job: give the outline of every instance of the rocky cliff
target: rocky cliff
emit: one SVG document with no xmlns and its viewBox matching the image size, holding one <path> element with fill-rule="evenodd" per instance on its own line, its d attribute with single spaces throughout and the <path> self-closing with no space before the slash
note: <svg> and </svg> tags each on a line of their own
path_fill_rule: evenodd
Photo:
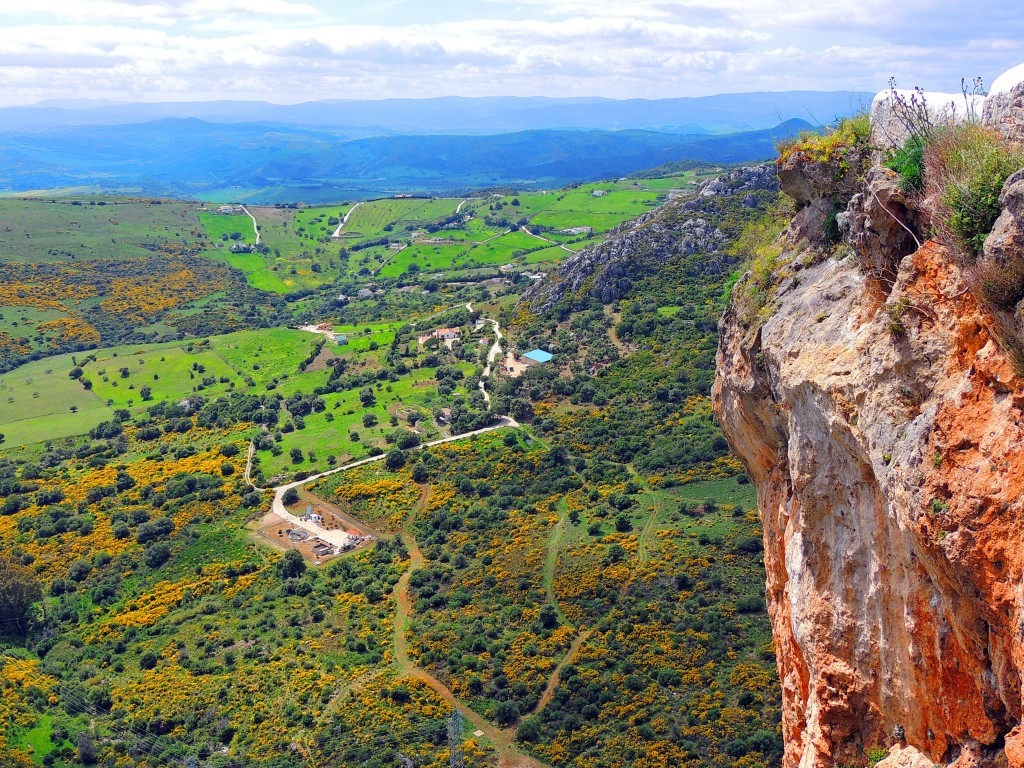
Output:
<svg viewBox="0 0 1024 768">
<path fill-rule="evenodd" d="M 606 240 L 562 261 L 555 273 L 526 292 L 520 302 L 539 314 L 552 309 L 567 297 L 593 296 L 604 303 L 615 301 L 629 291 L 638 275 L 648 275 L 656 272 L 675 254 L 714 254 L 729 241 L 731 235 L 715 223 L 721 198 L 741 197 L 743 205 L 753 208 L 765 205 L 779 188 L 774 169 L 767 165 L 737 169 L 703 183 L 694 194 L 670 201 L 657 209 L 621 225 L 610 232 Z"/>
<path fill-rule="evenodd" d="M 1024 658 L 1024 382 L 1009 340 L 1024 314 L 1024 303 L 997 312 L 977 288 L 976 267 L 955 256 L 950 245 L 927 239 L 923 214 L 870 152 L 837 165 L 796 153 L 779 165 L 784 188 L 801 210 L 777 247 L 770 297 L 752 309 L 742 281 L 721 324 L 714 406 L 726 435 L 757 485 L 764 530 L 767 595 L 783 689 L 783 724 L 786 768 L 861 765 L 889 750 L 880 766 L 1024 766 L 1024 733 L 1021 729 Z M 1001 199 L 1004 209 L 980 257 L 1012 269 L 1024 264 L 1024 173 L 1007 179 Z M 820 241 L 821 225 L 836 209 L 845 244 L 826 247 Z M 1018 117 L 1022 104 L 1000 104 L 990 114 Z M 1024 88 L 1001 88 L 1002 99 L 1021 100 Z"/>
</svg>

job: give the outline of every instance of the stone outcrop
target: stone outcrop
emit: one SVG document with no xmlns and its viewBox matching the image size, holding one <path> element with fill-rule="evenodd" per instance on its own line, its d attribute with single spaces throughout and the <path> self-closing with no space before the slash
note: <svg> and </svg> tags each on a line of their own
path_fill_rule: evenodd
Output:
<svg viewBox="0 0 1024 768">
<path fill-rule="evenodd" d="M 860 150 L 835 152 L 824 158 L 812 157 L 813 147 L 804 148 L 798 143 L 779 159 L 776 166 L 780 189 L 796 202 L 798 210 L 793 223 L 793 229 L 798 230 L 812 241 L 821 244 L 825 239 L 824 224 L 829 215 L 835 217 L 843 210 L 860 186 L 859 180 L 869 153 Z"/>
<path fill-rule="evenodd" d="M 862 189 L 852 197 L 845 211 L 838 216 L 838 223 L 846 241 L 852 246 L 866 272 L 889 284 L 895 279 L 897 266 L 903 257 L 915 250 L 917 244 L 913 212 L 898 182 L 898 176 L 893 171 L 877 166 L 868 170 Z"/>
<path fill-rule="evenodd" d="M 998 129 L 1007 139 L 1024 140 L 1024 65 L 1020 65 L 1006 72 L 994 81 L 983 111 L 983 122 Z"/>
<path fill-rule="evenodd" d="M 745 207 L 758 206 L 756 191 L 777 191 L 778 182 L 771 166 L 755 166 L 730 172 L 704 183 L 692 198 L 671 201 L 659 208 L 621 225 L 610 232 L 606 240 L 562 261 L 554 273 L 524 293 L 520 303 L 530 306 L 535 313 L 547 312 L 566 297 L 592 296 L 605 303 L 616 300 L 630 289 L 637 274 L 649 274 L 674 254 L 716 253 L 729 237 L 712 222 L 717 199 L 727 196 L 740 196 Z"/>
<path fill-rule="evenodd" d="M 1000 196 L 1002 211 L 985 242 L 980 268 L 984 270 L 988 280 L 986 289 L 995 305 L 1005 307 L 1013 316 L 1012 322 L 1018 335 L 1024 338 L 1024 300 L 1017 301 L 1014 307 L 1009 304 L 1024 293 L 1024 168 L 1009 178 L 1005 184 Z"/>
<path fill-rule="evenodd" d="M 851 249 L 831 257 L 796 236 L 802 227 L 794 225 L 782 243 L 784 265 L 767 307 L 754 312 L 737 300 L 722 318 L 714 406 L 724 432 L 756 484 L 764 531 L 767 597 L 782 684 L 785 768 L 831 768 L 837 765 L 865 765 L 868 749 L 889 749 L 881 767 L 1024 768 L 1024 381 L 1005 336 L 1005 315 L 1020 317 L 1020 307 L 996 310 L 973 269 L 1024 264 L 1024 173 L 1008 179 L 1002 194 L 1004 210 L 977 265 L 966 266 L 937 242 L 916 243 L 894 219 L 912 214 L 888 171 L 873 169 L 852 196 L 839 223 Z M 805 181 L 783 180 L 783 188 L 806 200 L 829 199 L 828 172 L 805 162 Z"/>
<path fill-rule="evenodd" d="M 994 80 L 988 95 L 961 92 L 947 93 L 900 89 L 879 91 L 873 99 L 870 111 L 873 145 L 885 149 L 901 146 L 909 136 L 908 126 L 925 121 L 933 125 L 952 125 L 971 120 L 977 120 L 998 130 L 1007 140 L 1024 141 L 1024 63 L 1005 72 Z"/>
</svg>

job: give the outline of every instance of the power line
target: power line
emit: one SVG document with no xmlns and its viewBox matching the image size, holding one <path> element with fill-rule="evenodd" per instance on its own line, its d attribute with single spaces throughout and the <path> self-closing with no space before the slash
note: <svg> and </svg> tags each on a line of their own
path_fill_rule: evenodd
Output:
<svg viewBox="0 0 1024 768">
<path fill-rule="evenodd" d="M 449 759 L 450 768 L 464 768 L 464 759 L 462 749 L 461 737 L 462 727 L 462 717 L 461 713 L 457 708 L 453 708 L 448 720 L 447 726 L 450 756 Z"/>
</svg>

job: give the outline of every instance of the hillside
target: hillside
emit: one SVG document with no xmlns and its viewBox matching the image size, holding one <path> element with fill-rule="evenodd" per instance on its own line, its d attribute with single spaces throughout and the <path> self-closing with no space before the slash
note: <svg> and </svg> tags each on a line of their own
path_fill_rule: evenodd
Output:
<svg viewBox="0 0 1024 768">
<path fill-rule="evenodd" d="M 557 129 L 598 130 L 651 130 L 690 134 L 739 132 L 769 128 L 784 120 L 796 118 L 826 123 L 850 114 L 871 101 L 871 93 L 794 91 L 727 94 L 694 98 L 613 100 L 599 98 L 509 97 L 393 99 L 365 100 L 333 99 L 289 105 L 235 101 L 156 103 L 97 102 L 86 100 L 51 100 L 31 106 L 0 108 L 0 123 L 13 131 L 70 126 L 126 125 L 170 118 L 193 118 L 212 123 L 264 123 L 335 130 L 352 135 L 423 134 L 488 134 Z"/>
<path fill-rule="evenodd" d="M 390 294 L 388 316 L 376 315 L 373 320 L 411 320 L 425 300 L 405 296 L 417 286 L 436 292 L 445 282 L 469 284 L 491 279 L 504 286 L 550 270 L 562 259 L 603 239 L 612 228 L 689 190 L 717 169 L 697 162 L 663 172 L 538 192 L 478 194 L 460 198 L 393 197 L 323 206 L 290 205 L 226 207 L 150 198 L 84 196 L 0 200 L 0 372 L 46 356 L 119 344 L 170 341 L 275 325 L 320 322 L 309 308 L 317 291 L 329 294 L 334 313 L 362 292 Z M 366 319 L 358 311 L 347 321 Z"/>
<path fill-rule="evenodd" d="M 456 742 L 468 764 L 508 766 L 778 766 L 782 755 L 775 661 L 762 591 L 762 547 L 753 490 L 714 423 L 709 397 L 724 288 L 740 261 L 734 238 L 778 203 L 771 173 L 750 168 L 714 182 L 689 176 L 626 180 L 597 198 L 586 187 L 473 202 L 486 220 L 517 210 L 539 226 L 595 200 L 594 217 L 618 215 L 579 256 L 560 249 L 566 262 L 520 301 L 525 283 L 465 273 L 460 281 L 377 275 L 363 296 L 346 269 L 328 274 L 284 296 L 264 293 L 225 260 L 201 248 L 189 259 L 220 269 L 229 286 L 165 306 L 146 324 L 119 313 L 121 326 L 147 337 L 44 357 L 0 376 L 0 393 L 8 402 L 0 448 L 0 649 L 0 761 L 7 765 L 245 766 L 449 764 L 448 722 L 462 724 Z M 41 232 L 39 249 L 15 248 L 27 272 L 60 263 L 85 275 L 144 257 L 136 245 L 191 227 L 228 238 L 250 218 L 151 204 L 115 215 L 95 201 L 71 209 L 81 230 Z M 425 206 L 442 220 L 459 201 L 391 200 L 352 214 L 353 244 Z M 275 228 L 318 240 L 337 210 L 276 208 L 256 213 L 268 239 Z M 560 288 L 590 253 L 628 278 L 613 296 Z M 93 318 L 105 279 L 83 294 L 65 293 L 58 313 Z M 112 220 L 132 223 L 123 254 L 101 253 Z M 551 365 L 522 369 L 522 354 L 538 346 L 555 353 Z M 33 315 L 24 305 L 4 318 L 15 332 Z M 621 226 L 623 205 L 645 212 L 638 223 Z M 633 187 L 634 182 L 675 189 L 673 197 Z M 206 334 L 186 319 L 218 321 Z M 697 225 L 714 236 L 685 239 Z M 318 325 L 316 334 L 282 325 Z"/>
<path fill-rule="evenodd" d="M 70 126 L 23 132 L 5 132 L 0 143 L 0 190 L 11 192 L 69 188 L 74 192 L 111 192 L 265 203 L 333 201 L 386 195 L 456 193 L 481 187 L 554 188 L 573 182 L 615 178 L 672 161 L 747 162 L 771 158 L 775 142 L 810 127 L 803 119 L 792 119 L 771 128 L 716 136 L 634 131 L 539 130 L 495 135 L 389 136 L 358 138 L 327 128 L 309 129 L 270 123 L 211 123 L 192 118 L 168 118 L 154 122 L 109 126 Z"/>
</svg>

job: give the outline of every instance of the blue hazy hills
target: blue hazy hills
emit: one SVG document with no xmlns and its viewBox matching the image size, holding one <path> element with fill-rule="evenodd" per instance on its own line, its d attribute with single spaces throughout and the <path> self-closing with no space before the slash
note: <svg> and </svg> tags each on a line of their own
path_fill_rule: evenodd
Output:
<svg viewBox="0 0 1024 768">
<path fill-rule="evenodd" d="M 637 100 L 520 98 L 325 101 L 285 106 L 258 102 L 213 102 L 134 104 L 110 102 L 45 102 L 37 106 L 0 108 L 0 191 L 17 192 L 66 188 L 172 196 L 230 198 L 263 202 L 311 201 L 405 193 L 441 194 L 482 187 L 545 187 L 618 176 L 671 162 L 698 161 L 721 164 L 755 161 L 773 156 L 775 141 L 857 111 L 869 94 L 794 92 L 742 94 L 687 99 Z"/>
</svg>

